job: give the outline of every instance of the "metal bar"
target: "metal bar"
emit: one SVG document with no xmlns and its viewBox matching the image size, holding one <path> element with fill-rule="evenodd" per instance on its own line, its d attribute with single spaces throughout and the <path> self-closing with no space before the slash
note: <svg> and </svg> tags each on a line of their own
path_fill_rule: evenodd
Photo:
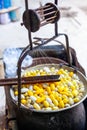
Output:
<svg viewBox="0 0 87 130">
<path fill-rule="evenodd" d="M 43 6 L 39 8 L 35 9 L 35 11 L 41 10 L 45 8 L 52 6 L 50 5 L 46 5 L 44 6 Z"/>
<path fill-rule="evenodd" d="M 41 22 L 46 21 L 51 22 L 47 20 L 53 20 L 51 19 L 55 20 L 53 19 L 57 17 L 55 16 L 45 19 L 41 20 Z"/>
<path fill-rule="evenodd" d="M 19 63 L 17 72 L 18 74 L 18 109 L 20 109 L 21 104 L 20 100 L 21 102 L 21 68 L 20 57 L 18 63 L 18 65 Z M 27 13 L 27 17 L 29 24 L 28 32 L 28 36 L 29 40 L 30 50 L 32 50 L 32 41 L 31 36 L 30 23 L 29 13 L 28 6 L 28 0 L 25 0 L 25 8 Z"/>
<path fill-rule="evenodd" d="M 69 66 L 72 66 L 70 55 L 69 44 L 68 36 L 67 35 L 63 33 L 64 34 L 61 33 L 57 35 L 60 36 L 64 36 L 66 41 L 66 47 L 67 59 Z"/>
<path fill-rule="evenodd" d="M 27 14 L 27 17 L 29 25 L 28 31 L 28 35 L 30 47 L 31 51 L 33 47 L 32 46 L 32 40 L 31 35 L 31 31 L 30 27 L 31 29 L 30 24 L 30 19 L 28 6 L 28 0 L 25 0 L 25 6 Z"/>
<path fill-rule="evenodd" d="M 25 0 L 25 7 L 27 11 L 28 9 L 28 0 Z"/>
<path fill-rule="evenodd" d="M 54 7 L 50 7 L 50 8 L 43 9 L 43 11 L 47 11 L 53 9 L 54 9 Z"/>
<path fill-rule="evenodd" d="M 57 22 L 54 24 L 55 28 L 55 34 L 57 37 L 58 33 L 58 23 Z"/>
<path fill-rule="evenodd" d="M 58 24 L 57 21 L 54 25 L 55 31 L 55 36 L 59 35 L 58 34 Z M 58 5 L 58 0 L 55 0 L 55 4 Z"/>
<path fill-rule="evenodd" d="M 53 22 L 53 20 L 51 20 L 49 21 L 47 23 L 47 21 L 41 24 L 40 26 L 43 26 L 49 23 Z"/>
<path fill-rule="evenodd" d="M 44 14 L 42 14 L 41 17 L 44 17 L 57 12 L 58 11 L 54 11 Z"/>
<path fill-rule="evenodd" d="M 58 0 L 55 0 L 55 4 L 57 5 L 58 4 Z"/>
<path fill-rule="evenodd" d="M 38 9 L 37 13 L 40 13 L 40 11 L 44 11 L 42 12 L 47 11 L 55 8 L 51 7 L 50 8 L 39 10 Z"/>
<path fill-rule="evenodd" d="M 25 57 L 28 53 L 30 49 L 29 50 L 28 45 L 23 51 L 23 52 L 19 58 L 17 66 L 17 70 L 18 78 L 18 109 L 20 109 L 21 103 L 21 66 L 23 61 Z"/>
<path fill-rule="evenodd" d="M 37 49 L 42 46 L 47 44 L 49 42 L 55 39 L 56 38 L 58 37 L 56 36 L 54 36 L 50 38 L 38 46 L 34 47 L 33 50 L 36 49 Z"/>
</svg>

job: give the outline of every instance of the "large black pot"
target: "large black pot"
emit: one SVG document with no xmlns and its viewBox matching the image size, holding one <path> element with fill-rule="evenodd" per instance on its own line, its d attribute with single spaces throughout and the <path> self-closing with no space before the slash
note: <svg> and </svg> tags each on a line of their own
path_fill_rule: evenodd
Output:
<svg viewBox="0 0 87 130">
<path fill-rule="evenodd" d="M 18 109 L 17 105 L 13 102 L 10 94 L 10 88 L 5 88 L 6 90 L 6 101 L 10 111 L 15 114 L 11 114 L 14 116 L 16 116 L 17 120 L 18 128 L 18 130 L 42 130 L 40 129 L 45 130 L 85 130 L 85 126 L 86 120 L 85 111 L 83 103 L 81 103 L 78 105 L 74 107 L 63 111 L 50 113 L 44 113 L 32 112 L 29 110 L 27 110 L 23 108 Z M 61 60 L 60 60 L 59 59 L 59 63 L 65 62 Z M 53 63 L 56 63 L 56 60 L 54 60 L 55 62 Z M 57 61 L 58 63 L 58 58 Z M 36 62 L 37 64 L 37 61 Z"/>
<path fill-rule="evenodd" d="M 67 108 L 61 111 L 46 111 L 48 112 L 40 111 L 39 112 L 37 111 L 29 110 L 29 109 L 22 106 L 19 109 L 18 107 L 14 100 L 13 101 L 12 97 L 9 99 L 12 99 L 12 103 L 15 109 L 17 120 L 17 122 L 19 130 L 42 130 L 40 129 L 45 130 L 85 130 L 85 125 L 86 121 L 85 112 L 84 106 L 82 102 L 85 99 L 86 95 L 86 91 L 84 95 L 84 96 L 81 102 L 76 105 L 74 105 L 68 109 Z M 41 58 L 36 58 L 34 61 L 34 62 L 33 66 L 38 63 L 39 65 L 39 63 L 43 63 L 44 65 L 44 59 L 43 57 Z M 82 76 L 80 72 L 77 72 L 79 77 L 83 82 L 86 87 L 86 79 Z M 60 60 L 53 58 L 51 58 L 52 63 L 59 63 L 60 61 Z M 67 66 L 63 65 L 62 67 L 66 67 L 64 68 L 71 70 L 73 69 Z M 46 58 L 45 56 L 45 60 L 46 62 Z M 57 66 L 59 65 L 53 64 Z M 36 65 L 35 67 L 37 67 Z M 49 64 L 49 61 L 48 62 Z"/>
<path fill-rule="evenodd" d="M 6 102 L 8 106 L 9 111 L 11 115 L 11 117 L 16 117 L 17 121 L 17 124 L 18 130 L 85 130 L 86 118 L 85 110 L 84 107 L 83 103 L 81 103 L 78 105 L 70 109 L 69 109 L 55 113 L 40 113 L 32 112 L 23 108 L 22 110 L 22 108 L 18 109 L 17 107 L 11 99 L 10 90 L 11 89 L 6 87 L 5 89 L 6 91 Z"/>
<path fill-rule="evenodd" d="M 16 112 L 17 116 L 17 120 L 18 128 L 20 130 L 85 130 L 85 124 L 86 120 L 84 107 L 83 103 L 82 103 L 77 106 L 71 109 L 66 110 L 64 111 L 53 113 L 40 113 L 32 112 L 32 113 L 23 109 L 20 109 L 20 111 L 17 110 Z"/>
</svg>

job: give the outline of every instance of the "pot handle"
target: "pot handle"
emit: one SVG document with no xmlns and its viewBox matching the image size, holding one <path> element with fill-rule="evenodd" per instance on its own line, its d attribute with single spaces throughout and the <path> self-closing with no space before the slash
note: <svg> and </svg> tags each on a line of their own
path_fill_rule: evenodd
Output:
<svg viewBox="0 0 87 130">
<path fill-rule="evenodd" d="M 63 45 L 66 51 L 67 57 L 67 61 L 70 67 L 71 65 L 72 67 L 72 59 L 69 47 L 69 40 L 67 34 L 61 33 L 59 33 L 58 36 L 64 36 L 65 38 L 66 43 L 66 47 Z"/>
<path fill-rule="evenodd" d="M 71 53 L 69 47 L 69 40 L 67 34 L 61 33 L 59 33 L 58 36 L 59 37 L 60 36 L 64 36 L 66 44 L 65 47 L 63 43 L 58 40 L 55 40 L 55 38 L 58 38 L 56 37 L 53 39 L 52 40 L 56 42 L 61 44 L 64 48 L 66 52 L 67 57 L 67 61 L 70 67 L 71 65 L 72 67 L 72 58 Z M 33 38 L 37 40 L 33 42 L 33 44 L 37 45 L 41 45 L 38 43 L 40 40 L 41 44 L 42 45 L 43 45 L 49 41 L 49 39 L 47 38 L 43 38 L 35 37 Z"/>
<path fill-rule="evenodd" d="M 31 46 L 28 45 L 22 52 L 19 58 L 17 66 L 18 66 L 17 75 L 18 73 L 18 109 L 20 109 L 21 104 L 20 100 L 21 102 L 21 73 L 22 63 L 27 54 L 31 54 L 32 51 Z M 59 36 L 64 36 L 65 38 L 66 43 L 66 47 L 67 59 L 69 66 L 72 66 L 70 56 L 69 43 L 68 36 L 67 35 L 63 33 L 62 35 L 61 33 L 59 34 L 58 35 L 53 37 L 53 38 L 47 40 L 47 41 L 36 47 L 33 48 L 36 49 L 45 44 L 46 44 L 52 40 L 53 40 Z M 42 41 L 43 43 L 43 40 Z"/>
</svg>

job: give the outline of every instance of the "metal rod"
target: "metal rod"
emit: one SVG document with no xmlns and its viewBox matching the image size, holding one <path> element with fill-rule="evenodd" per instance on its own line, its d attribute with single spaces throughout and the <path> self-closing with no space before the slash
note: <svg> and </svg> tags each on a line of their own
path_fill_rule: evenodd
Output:
<svg viewBox="0 0 87 130">
<path fill-rule="evenodd" d="M 35 11 L 41 10 L 45 8 L 52 6 L 50 5 L 46 5 L 44 6 L 43 6 L 39 8 L 35 9 Z"/>
<path fill-rule="evenodd" d="M 50 21 L 47 20 L 53 20 L 51 19 L 55 20 L 53 19 L 57 17 L 55 16 L 51 17 L 46 19 L 44 19 L 40 22 L 48 21 L 49 23 Z"/>
<path fill-rule="evenodd" d="M 20 100 L 21 102 L 21 65 L 19 66 L 18 64 L 18 109 L 20 109 L 21 104 Z M 30 23 L 29 13 L 28 6 L 28 0 L 25 0 L 25 8 L 27 13 L 27 17 L 29 24 L 28 32 L 28 36 L 29 40 L 30 50 L 32 50 L 32 41 L 31 36 Z M 19 62 L 18 61 L 18 63 L 19 63 Z"/>
<path fill-rule="evenodd" d="M 57 21 L 54 25 L 55 31 L 55 36 L 59 35 L 58 34 L 58 24 Z M 55 0 L 55 4 L 58 5 L 58 0 Z"/>
<path fill-rule="evenodd" d="M 48 21 L 47 23 L 47 21 L 41 24 L 40 26 L 43 26 L 49 23 L 52 23 L 54 21 L 52 20 Z"/>
<path fill-rule="evenodd" d="M 55 0 L 55 4 L 57 5 L 58 4 L 58 0 Z"/>
<path fill-rule="evenodd" d="M 56 13 L 58 11 L 54 11 L 44 14 L 42 14 L 41 17 L 47 16 L 51 14 Z"/>
<path fill-rule="evenodd" d="M 51 7 L 50 8 L 39 10 L 38 9 L 37 13 L 40 13 L 40 11 L 44 11 L 42 12 L 47 11 L 55 8 Z"/>
<path fill-rule="evenodd" d="M 25 0 L 25 7 L 27 11 L 28 9 L 28 0 Z"/>
<path fill-rule="evenodd" d="M 28 0 L 25 0 L 25 6 L 27 14 L 27 17 L 29 25 L 28 31 L 28 35 L 30 47 L 31 51 L 32 49 L 32 42 L 31 35 L 31 31 L 30 27 L 31 29 L 30 24 L 30 19 L 28 7 Z"/>
<path fill-rule="evenodd" d="M 60 33 L 59 33 L 58 36 L 64 36 L 66 41 L 66 49 L 67 57 L 67 61 L 70 67 L 71 66 L 72 66 L 70 55 L 69 42 L 69 40 L 67 34 L 62 33 L 64 34 Z"/>
<path fill-rule="evenodd" d="M 43 11 L 47 11 L 53 9 L 54 9 L 54 7 L 50 7 L 50 8 L 43 9 Z"/>
<path fill-rule="evenodd" d="M 58 23 L 57 22 L 54 24 L 55 28 L 55 34 L 57 37 L 58 33 Z"/>
</svg>

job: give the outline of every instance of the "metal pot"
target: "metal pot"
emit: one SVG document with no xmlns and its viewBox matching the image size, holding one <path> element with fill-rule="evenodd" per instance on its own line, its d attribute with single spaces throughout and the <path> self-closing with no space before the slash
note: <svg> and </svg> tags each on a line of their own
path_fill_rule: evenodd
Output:
<svg viewBox="0 0 87 130">
<path fill-rule="evenodd" d="M 82 102 L 85 100 L 86 96 L 86 92 L 85 90 L 85 92 L 83 98 L 77 103 L 67 108 L 61 109 L 62 110 L 48 111 L 41 111 L 31 110 L 27 108 L 21 106 L 19 109 L 16 103 L 13 99 L 11 95 L 10 94 L 11 102 L 13 105 L 14 110 L 15 108 L 16 118 L 17 116 L 17 121 L 19 129 L 23 129 L 27 130 L 29 129 L 34 130 L 34 129 L 38 130 L 42 129 L 43 130 L 63 130 L 67 129 L 72 130 L 84 130 L 85 128 L 85 122 L 86 120 L 84 107 Z M 70 71 L 74 71 L 75 70 L 71 67 L 64 65 L 61 66 L 59 63 L 65 63 L 65 62 L 61 60 L 61 61 L 55 58 L 50 58 L 50 60 L 46 57 L 45 56 L 45 61 L 43 57 L 41 58 L 36 58 L 34 61 L 32 66 L 34 65 L 35 67 L 35 68 L 42 67 L 43 67 L 47 60 L 48 62 L 47 67 L 48 66 L 52 66 L 52 64 L 50 64 L 49 65 L 49 61 L 51 61 L 51 63 L 53 63 L 53 65 L 57 67 L 60 68 L 60 67 L 65 68 Z M 84 89 L 87 90 L 86 86 L 87 82 L 87 81 L 85 77 L 82 73 L 77 70 L 76 73 L 80 79 L 83 83 L 85 87 L 86 88 Z M 39 64 L 42 63 L 42 65 L 40 65 L 35 66 L 36 64 Z"/>
</svg>

